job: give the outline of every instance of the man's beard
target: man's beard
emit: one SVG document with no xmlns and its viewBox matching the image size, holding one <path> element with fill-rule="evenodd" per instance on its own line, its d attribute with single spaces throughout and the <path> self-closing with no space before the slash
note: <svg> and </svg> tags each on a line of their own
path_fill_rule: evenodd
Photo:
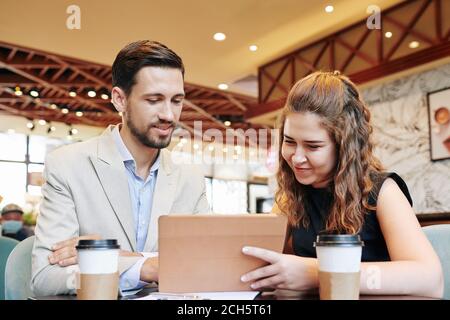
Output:
<svg viewBox="0 0 450 320">
<path fill-rule="evenodd" d="M 154 123 L 148 126 L 146 131 L 141 131 L 136 127 L 131 119 L 131 115 L 128 111 L 126 118 L 126 122 L 128 127 L 133 135 L 138 139 L 140 143 L 150 148 L 160 149 L 165 148 L 170 144 L 172 134 L 168 135 L 166 138 L 160 139 L 149 136 L 147 134 L 153 126 L 158 125 L 158 123 Z M 170 122 L 159 122 L 166 124 Z M 172 124 L 173 127 L 173 123 Z"/>
</svg>

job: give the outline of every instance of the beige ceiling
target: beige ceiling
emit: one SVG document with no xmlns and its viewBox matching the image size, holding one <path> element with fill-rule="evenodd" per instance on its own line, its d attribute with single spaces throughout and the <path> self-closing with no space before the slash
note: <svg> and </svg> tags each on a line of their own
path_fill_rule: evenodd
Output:
<svg viewBox="0 0 450 320">
<path fill-rule="evenodd" d="M 130 0 L 126 1 L 110 0 L 0 0 L 0 40 L 95 62 L 111 65 L 116 54 L 126 43 L 140 39 L 148 39 L 157 40 L 164 43 L 181 55 L 187 68 L 186 81 L 214 88 L 219 83 L 231 83 L 250 74 L 256 75 L 258 66 L 295 48 L 313 41 L 361 19 L 367 16 L 366 9 L 368 5 L 379 5 L 383 10 L 403 0 L 203 0 Z M 66 8 L 74 3 L 81 8 L 81 30 L 70 30 L 66 28 Z M 212 39 L 214 32 L 223 32 L 228 36 L 224 42 L 217 42 Z M 335 10 L 333 14 L 325 14 L 324 7 L 329 4 L 334 4 Z M 253 53 L 247 49 L 250 44 L 258 44 L 259 50 Z M 231 90 L 242 92 L 243 88 L 231 86 Z"/>
</svg>

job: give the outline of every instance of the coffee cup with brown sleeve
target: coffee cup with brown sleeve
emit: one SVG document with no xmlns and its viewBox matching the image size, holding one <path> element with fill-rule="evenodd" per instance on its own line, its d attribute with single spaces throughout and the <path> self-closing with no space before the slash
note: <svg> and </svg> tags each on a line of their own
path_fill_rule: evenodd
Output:
<svg viewBox="0 0 450 320">
<path fill-rule="evenodd" d="M 318 262 L 319 276 L 319 291 L 321 300 L 359 300 L 361 259 L 363 242 L 361 240 L 359 235 L 327 234 L 317 236 L 315 244 Z"/>
<path fill-rule="evenodd" d="M 119 251 L 120 247 L 117 240 L 111 239 L 106 240 L 80 240 L 76 246 L 78 257 L 79 273 L 79 279 L 77 291 L 77 299 L 82 300 L 117 300 L 118 294 L 119 278 L 118 269 Z"/>
</svg>

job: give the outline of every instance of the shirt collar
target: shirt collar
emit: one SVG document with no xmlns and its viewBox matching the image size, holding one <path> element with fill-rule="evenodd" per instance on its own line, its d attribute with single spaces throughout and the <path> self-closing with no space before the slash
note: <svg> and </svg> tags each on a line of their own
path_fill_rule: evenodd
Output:
<svg viewBox="0 0 450 320">
<path fill-rule="evenodd" d="M 132 162 L 135 166 L 135 161 L 132 155 L 127 148 L 122 139 L 119 131 L 120 125 L 116 125 L 114 129 L 112 131 L 112 135 L 120 155 L 121 155 L 122 160 L 125 164 L 128 162 Z M 160 163 L 160 153 L 159 151 L 157 157 L 152 166 L 150 169 L 150 173 L 152 173 L 157 170 L 159 169 Z"/>
</svg>

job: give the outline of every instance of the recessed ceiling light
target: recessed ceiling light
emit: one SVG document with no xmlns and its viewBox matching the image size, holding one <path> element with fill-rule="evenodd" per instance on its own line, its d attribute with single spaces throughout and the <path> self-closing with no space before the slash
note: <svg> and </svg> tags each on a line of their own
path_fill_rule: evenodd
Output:
<svg viewBox="0 0 450 320">
<path fill-rule="evenodd" d="M 76 97 L 77 95 L 76 91 L 70 91 L 69 94 L 70 97 Z"/>
<path fill-rule="evenodd" d="M 387 38 L 391 38 L 393 36 L 392 32 L 389 31 L 385 33 L 385 37 Z"/>
<path fill-rule="evenodd" d="M 228 127 L 232 124 L 231 123 L 230 121 L 224 121 L 224 125 Z"/>
<path fill-rule="evenodd" d="M 104 100 L 106 100 L 110 97 L 106 94 L 101 94 L 101 98 Z"/>
<path fill-rule="evenodd" d="M 222 83 L 218 85 L 218 88 L 221 90 L 227 90 L 228 89 L 228 85 L 224 83 Z"/>
<path fill-rule="evenodd" d="M 79 111 L 78 111 L 75 113 L 77 117 L 82 117 L 83 116 L 83 112 Z"/>
<path fill-rule="evenodd" d="M 64 114 L 68 114 L 69 112 L 70 111 L 66 108 L 62 108 L 64 109 L 61 109 L 61 112 Z"/>
<path fill-rule="evenodd" d="M 39 95 L 38 91 L 34 89 L 30 91 L 30 95 L 33 97 L 37 98 Z"/>
<path fill-rule="evenodd" d="M 50 107 L 50 109 L 54 109 L 52 110 L 57 109 L 57 105 L 55 104 L 51 104 Z"/>
<path fill-rule="evenodd" d="M 89 90 L 87 94 L 88 94 L 89 97 L 94 98 L 96 96 L 96 92 L 93 90 Z"/>
<path fill-rule="evenodd" d="M 249 48 L 250 51 L 254 52 L 258 50 L 258 47 L 255 45 L 250 45 Z"/>
<path fill-rule="evenodd" d="M 46 120 L 42 119 L 41 118 L 38 122 L 39 124 L 43 126 L 47 124 Z"/>
<path fill-rule="evenodd" d="M 78 134 L 78 129 L 74 128 L 72 130 L 71 128 L 71 133 L 74 135 Z"/>
<path fill-rule="evenodd" d="M 325 11 L 328 13 L 332 13 L 334 11 L 334 7 L 331 5 L 329 5 L 325 7 Z"/>
<path fill-rule="evenodd" d="M 414 49 L 419 47 L 420 45 L 421 44 L 417 41 L 413 41 L 409 43 L 409 48 Z"/>
<path fill-rule="evenodd" d="M 214 39 L 214 40 L 218 41 L 222 41 L 226 39 L 226 35 L 224 33 L 218 32 L 219 33 L 215 33 L 213 37 Z"/>
<path fill-rule="evenodd" d="M 33 129 L 34 129 L 34 123 L 30 121 L 28 122 L 27 122 L 26 126 L 28 127 L 26 128 Z"/>
</svg>

